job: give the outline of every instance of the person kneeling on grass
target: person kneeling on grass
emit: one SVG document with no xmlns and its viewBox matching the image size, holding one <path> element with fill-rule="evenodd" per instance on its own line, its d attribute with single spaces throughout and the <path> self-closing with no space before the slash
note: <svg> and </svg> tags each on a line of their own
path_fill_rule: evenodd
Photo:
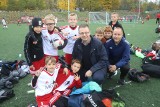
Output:
<svg viewBox="0 0 160 107">
<path fill-rule="evenodd" d="M 76 73 L 79 71 L 81 65 L 80 64 L 78 61 L 73 61 L 73 63 L 71 67 L 73 72 L 74 73 L 68 72 L 68 74 L 67 75 L 63 73 L 63 70 L 60 63 L 56 63 L 56 59 L 50 56 L 47 56 L 45 59 L 45 64 L 46 64 L 44 68 L 36 72 L 36 73 L 34 77 L 32 80 L 32 87 L 36 88 L 35 89 L 35 92 L 36 100 L 38 107 L 49 107 L 53 106 L 60 107 L 67 107 L 68 103 L 68 101 L 66 97 L 62 97 L 64 96 L 68 96 L 70 94 L 71 90 L 75 85 L 76 88 L 80 88 L 82 85 L 80 78 Z"/>
<path fill-rule="evenodd" d="M 120 72 L 121 72 L 120 76 L 120 80 L 117 82 L 121 85 L 124 85 L 125 83 L 125 77 L 130 69 L 129 61 L 130 59 L 130 47 L 128 43 L 128 41 L 127 43 L 123 36 L 123 32 L 122 28 L 118 27 L 114 29 L 112 39 L 108 41 L 104 44 L 108 55 L 109 63 L 108 69 L 109 73 L 109 77 L 110 79 L 113 74 L 114 76 L 114 72 L 119 68 L 120 68 Z"/>
</svg>

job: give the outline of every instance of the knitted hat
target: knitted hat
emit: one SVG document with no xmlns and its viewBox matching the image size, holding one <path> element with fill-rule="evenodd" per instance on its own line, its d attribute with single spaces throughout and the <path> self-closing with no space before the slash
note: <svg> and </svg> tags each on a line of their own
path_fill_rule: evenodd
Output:
<svg viewBox="0 0 160 107">
<path fill-rule="evenodd" d="M 32 28 L 39 26 L 40 26 L 44 25 L 42 23 L 42 19 L 40 18 L 35 18 L 33 19 L 32 20 Z"/>
</svg>

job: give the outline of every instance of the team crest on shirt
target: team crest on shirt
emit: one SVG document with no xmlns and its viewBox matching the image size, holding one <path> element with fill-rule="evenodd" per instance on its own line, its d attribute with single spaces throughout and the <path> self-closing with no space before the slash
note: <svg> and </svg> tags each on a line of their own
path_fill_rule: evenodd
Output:
<svg viewBox="0 0 160 107">
<path fill-rule="evenodd" d="M 109 47 L 109 49 L 114 49 L 111 47 Z"/>
</svg>

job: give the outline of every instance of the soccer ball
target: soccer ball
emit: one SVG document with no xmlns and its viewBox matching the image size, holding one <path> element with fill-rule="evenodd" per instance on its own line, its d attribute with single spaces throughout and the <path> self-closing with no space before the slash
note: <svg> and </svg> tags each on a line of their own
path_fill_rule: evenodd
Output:
<svg viewBox="0 0 160 107">
<path fill-rule="evenodd" d="M 55 39 L 53 42 L 53 46 L 56 48 L 60 47 L 58 46 L 63 46 L 64 42 L 64 40 L 62 39 Z"/>
</svg>

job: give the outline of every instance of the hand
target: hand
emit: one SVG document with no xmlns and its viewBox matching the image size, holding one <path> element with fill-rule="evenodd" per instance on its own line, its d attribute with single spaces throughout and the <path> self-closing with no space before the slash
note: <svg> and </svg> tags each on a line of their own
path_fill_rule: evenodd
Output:
<svg viewBox="0 0 160 107">
<path fill-rule="evenodd" d="M 64 68 L 63 70 L 63 74 L 69 75 L 68 74 L 68 68 Z"/>
<path fill-rule="evenodd" d="M 56 28 L 54 28 L 54 32 L 57 33 L 59 33 L 59 30 Z"/>
<path fill-rule="evenodd" d="M 37 44 L 37 41 L 33 41 L 33 44 Z"/>
<path fill-rule="evenodd" d="M 64 36 L 68 36 L 69 33 L 67 32 L 62 31 L 62 32 Z"/>
<path fill-rule="evenodd" d="M 38 78 L 41 73 L 40 69 L 39 71 L 38 69 L 35 73 L 35 74 Z"/>
<path fill-rule="evenodd" d="M 76 72 L 74 75 L 74 78 L 77 82 L 80 78 L 80 77 Z"/>
<path fill-rule="evenodd" d="M 112 72 L 116 71 L 117 67 L 114 65 L 109 65 L 109 71 Z"/>
<path fill-rule="evenodd" d="M 32 70 L 35 70 L 35 68 L 32 64 L 29 68 Z"/>
<path fill-rule="evenodd" d="M 79 38 L 81 36 L 73 36 L 72 39 L 75 40 Z"/>
<path fill-rule="evenodd" d="M 89 70 L 85 73 L 85 77 L 91 77 L 92 76 L 92 72 L 93 71 Z"/>
</svg>

